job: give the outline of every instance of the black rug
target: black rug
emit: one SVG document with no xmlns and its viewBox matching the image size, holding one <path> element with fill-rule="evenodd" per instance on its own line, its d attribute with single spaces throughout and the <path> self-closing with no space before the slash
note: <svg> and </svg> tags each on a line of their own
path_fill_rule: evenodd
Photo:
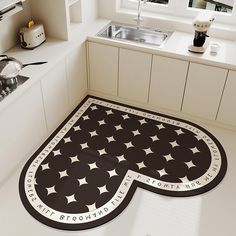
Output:
<svg viewBox="0 0 236 236">
<path fill-rule="evenodd" d="M 61 125 L 30 159 L 25 166 L 20 177 L 19 189 L 22 202 L 29 213 L 38 220 L 45 224 L 59 229 L 74 230 L 80 230 L 95 227 L 111 220 L 119 214 L 128 205 L 137 187 L 143 188 L 156 193 L 176 197 L 183 197 L 196 195 L 208 191 L 217 185 L 224 177 L 227 167 L 226 155 L 221 145 L 212 134 L 197 125 L 187 121 L 131 107 L 113 102 L 92 97 L 87 97 Z"/>
</svg>

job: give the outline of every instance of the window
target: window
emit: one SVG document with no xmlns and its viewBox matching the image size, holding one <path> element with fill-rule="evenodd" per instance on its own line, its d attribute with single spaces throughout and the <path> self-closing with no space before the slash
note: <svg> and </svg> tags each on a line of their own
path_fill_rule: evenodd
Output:
<svg viewBox="0 0 236 236">
<path fill-rule="evenodd" d="M 221 12 L 226 12 L 231 13 L 233 8 L 234 2 L 234 0 L 216 0 L 218 1 L 212 0 L 189 0 L 189 5 L 187 6 L 191 7 L 210 10 Z"/>
<path fill-rule="evenodd" d="M 179 17 L 187 19 L 192 18 L 192 19 L 198 15 L 199 11 L 210 10 L 215 11 L 215 15 L 216 21 L 214 22 L 221 23 L 225 23 L 233 25 L 236 25 L 236 0 L 147 0 L 147 3 L 142 5 L 143 12 L 157 13 L 157 15 L 166 15 L 175 17 Z M 137 9 L 137 4 L 138 0 L 122 0 L 122 7 L 127 9 Z"/>
</svg>

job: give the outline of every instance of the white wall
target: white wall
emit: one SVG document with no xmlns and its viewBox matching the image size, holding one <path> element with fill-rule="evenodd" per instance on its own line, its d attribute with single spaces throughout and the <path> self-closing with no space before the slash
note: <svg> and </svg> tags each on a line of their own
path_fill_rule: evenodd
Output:
<svg viewBox="0 0 236 236">
<path fill-rule="evenodd" d="M 23 10 L 16 14 L 0 22 L 0 54 L 4 53 L 6 51 L 16 45 L 19 41 L 18 32 L 20 27 L 24 26 L 29 19 L 31 19 L 31 13 L 32 13 L 30 4 L 30 0 L 26 0 L 23 5 Z M 85 27 L 91 23 L 97 18 L 98 14 L 98 0 L 81 0 L 82 2 L 82 8 L 83 22 Z"/>
<path fill-rule="evenodd" d="M 82 5 L 82 10 L 83 22 L 85 22 L 85 24 L 89 24 L 91 23 L 97 18 L 98 14 L 98 1 L 100 0 L 83 0 Z"/>
<path fill-rule="evenodd" d="M 23 10 L 16 14 L 8 18 L 7 18 L 0 22 L 0 54 L 6 51 L 10 48 L 14 46 L 19 40 L 18 33 L 19 28 L 23 26 L 30 18 L 31 14 L 29 4 L 27 0 L 23 5 Z"/>
</svg>

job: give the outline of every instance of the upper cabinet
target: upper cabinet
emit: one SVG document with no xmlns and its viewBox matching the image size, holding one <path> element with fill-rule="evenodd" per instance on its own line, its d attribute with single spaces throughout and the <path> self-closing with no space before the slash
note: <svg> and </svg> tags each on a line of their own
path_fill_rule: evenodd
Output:
<svg viewBox="0 0 236 236">
<path fill-rule="evenodd" d="M 219 111 L 217 118 L 217 121 L 228 124 L 236 126 L 236 110 L 233 105 L 236 100 L 236 95 L 235 91 L 236 85 L 236 71 L 229 71 L 229 72 L 226 84 L 223 95 Z"/>
<path fill-rule="evenodd" d="M 215 120 L 223 91 L 226 78 L 227 74 L 227 70 L 215 67 L 198 64 L 194 63 L 190 63 L 189 71 L 187 81 L 182 111 L 189 114 L 200 117 L 212 120 Z"/>
<path fill-rule="evenodd" d="M 189 62 L 180 60 L 159 56 L 154 56 L 153 58 L 151 78 L 150 89 L 149 100 L 149 104 L 155 106 L 177 111 L 181 111 L 183 96 L 188 68 Z"/>
</svg>

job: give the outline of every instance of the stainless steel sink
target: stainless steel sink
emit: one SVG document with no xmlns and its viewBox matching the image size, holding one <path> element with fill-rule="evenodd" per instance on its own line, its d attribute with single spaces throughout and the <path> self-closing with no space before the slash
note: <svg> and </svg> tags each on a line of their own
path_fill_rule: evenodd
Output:
<svg viewBox="0 0 236 236">
<path fill-rule="evenodd" d="M 112 23 L 96 35 L 99 37 L 110 38 L 110 39 L 119 40 L 129 41 L 141 43 L 158 46 L 158 47 L 162 47 L 169 37 L 171 36 L 172 32 L 166 31 L 157 30 L 153 30 L 145 28 L 138 28 L 133 26 L 129 26 L 115 23 Z"/>
</svg>

